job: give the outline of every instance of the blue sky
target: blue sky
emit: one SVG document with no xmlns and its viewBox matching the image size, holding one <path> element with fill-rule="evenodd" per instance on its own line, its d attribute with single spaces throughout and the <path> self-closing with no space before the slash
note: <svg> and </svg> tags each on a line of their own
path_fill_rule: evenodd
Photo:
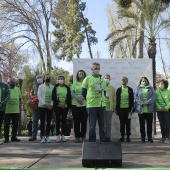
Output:
<svg viewBox="0 0 170 170">
<path fill-rule="evenodd" d="M 104 42 L 104 40 L 109 33 L 108 25 L 108 21 L 107 17 L 106 8 L 107 4 L 113 4 L 113 1 L 111 0 L 101 0 L 97 2 L 97 0 L 85 0 L 87 7 L 87 9 L 85 17 L 87 17 L 92 24 L 92 28 L 96 31 L 96 37 L 98 38 L 98 42 L 97 44 L 92 46 L 92 49 L 94 58 L 96 58 L 97 51 L 98 51 L 101 58 L 109 58 L 110 56 L 108 50 L 108 43 L 106 42 Z M 88 43 L 84 43 L 83 46 L 83 51 L 81 55 L 83 57 L 90 58 L 88 51 L 87 44 Z"/>
</svg>

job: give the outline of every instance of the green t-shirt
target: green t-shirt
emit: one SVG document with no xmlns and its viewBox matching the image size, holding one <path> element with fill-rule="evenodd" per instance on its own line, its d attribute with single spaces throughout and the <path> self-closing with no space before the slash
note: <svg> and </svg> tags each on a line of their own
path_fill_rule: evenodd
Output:
<svg viewBox="0 0 170 170">
<path fill-rule="evenodd" d="M 59 86 L 55 89 L 57 89 L 57 96 L 59 101 L 61 102 L 65 102 L 67 97 L 67 89 L 64 85 L 63 87 Z M 66 103 L 65 106 L 66 107 L 67 107 Z"/>
<path fill-rule="evenodd" d="M 142 88 L 142 94 L 143 102 L 146 102 L 147 100 L 148 89 L 144 88 Z M 142 112 L 144 113 L 148 113 L 148 105 L 147 107 L 146 105 L 142 107 Z"/>
<path fill-rule="evenodd" d="M 80 98 L 82 98 L 82 82 L 74 82 L 71 87 L 71 90 L 74 91 L 75 94 Z M 76 99 L 72 97 L 72 105 L 77 105 L 77 103 Z M 83 106 L 86 105 L 85 99 L 83 105 Z"/>
<path fill-rule="evenodd" d="M 51 91 L 50 86 L 46 85 L 46 89 L 45 98 L 45 104 L 50 105 L 51 103 Z M 46 106 L 38 106 L 41 108 L 46 108 Z"/>
<path fill-rule="evenodd" d="M 161 91 L 159 92 L 158 90 L 156 93 L 156 107 L 159 112 L 162 108 L 166 108 L 167 110 L 167 112 L 170 107 L 170 90 L 163 90 Z M 159 93 L 161 92 L 161 94 Z M 164 101 L 162 100 L 164 99 Z M 163 99 L 162 98 L 163 96 Z"/>
<path fill-rule="evenodd" d="M 18 87 L 14 87 L 14 89 L 10 89 L 10 98 L 8 102 L 7 101 L 6 109 L 5 113 L 7 114 L 14 113 L 20 113 L 19 102 L 20 97 L 21 99 L 21 92 L 19 88 Z"/>
<path fill-rule="evenodd" d="M 91 75 L 92 76 L 88 76 L 83 80 L 82 87 L 83 88 L 87 89 L 86 103 L 86 107 L 88 108 L 93 107 L 101 107 L 101 103 L 102 103 L 102 107 L 106 106 L 105 104 L 105 100 L 104 91 L 106 91 L 106 84 L 103 78 L 101 78 L 101 82 L 100 83 L 100 79 L 99 77 L 95 77 Z M 102 92 L 102 96 L 101 98 L 100 87 L 101 86 Z"/>
<path fill-rule="evenodd" d="M 52 104 L 51 103 L 51 91 L 50 86 L 46 86 L 46 90 L 45 99 L 45 103 L 48 105 Z"/>
<path fill-rule="evenodd" d="M 109 94 L 109 90 L 110 90 L 108 86 L 106 86 L 106 92 L 105 101 L 106 107 L 106 111 L 110 111 L 110 105 Z"/>
<path fill-rule="evenodd" d="M 120 108 L 129 108 L 129 97 L 128 88 L 122 88 L 121 94 L 120 98 L 121 96 L 120 104 Z"/>
</svg>

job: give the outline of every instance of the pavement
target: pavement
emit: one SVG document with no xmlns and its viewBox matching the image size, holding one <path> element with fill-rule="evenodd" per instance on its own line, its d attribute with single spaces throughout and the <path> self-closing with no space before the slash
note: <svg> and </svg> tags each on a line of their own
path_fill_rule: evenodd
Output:
<svg viewBox="0 0 170 170">
<path fill-rule="evenodd" d="M 22 169 L 41 169 L 45 168 L 52 169 L 64 169 L 62 168 L 71 169 L 86 169 L 82 165 L 82 143 L 74 143 L 73 131 L 70 136 L 66 136 L 67 140 L 65 143 L 56 143 L 54 135 L 50 137 L 52 143 L 47 143 L 41 144 L 39 138 L 37 141 L 31 142 L 28 141 L 29 137 L 17 137 L 23 141 L 20 142 L 11 142 L 0 145 L 0 170 L 11 169 L 16 169 L 16 167 L 20 167 Z M 135 169 L 142 168 L 146 169 L 155 168 L 166 168 L 170 169 L 170 144 L 157 143 L 161 136 L 159 131 L 154 137 L 154 143 L 147 143 L 149 142 L 141 143 L 139 139 L 134 139 L 129 143 L 125 142 L 121 143 L 122 151 L 122 168 L 124 169 L 137 168 Z M 118 141 L 118 139 L 112 139 L 113 143 Z M 1 143 L 4 139 L 0 139 Z"/>
</svg>

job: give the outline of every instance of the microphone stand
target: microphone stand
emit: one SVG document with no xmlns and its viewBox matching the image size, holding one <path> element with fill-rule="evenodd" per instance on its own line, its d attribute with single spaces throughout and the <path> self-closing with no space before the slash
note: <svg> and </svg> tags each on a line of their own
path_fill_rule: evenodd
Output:
<svg viewBox="0 0 170 170">
<path fill-rule="evenodd" d="M 99 89 L 100 97 L 100 103 L 101 101 L 100 111 L 101 115 L 105 113 L 101 112 L 103 111 L 102 104 L 103 99 L 102 96 L 103 89 L 104 85 L 102 85 L 102 81 L 101 80 L 102 75 L 100 75 L 100 91 Z M 105 128 L 105 124 L 104 122 L 104 126 L 103 124 L 104 127 L 100 127 L 102 128 Z M 104 120 L 100 120 L 103 121 L 105 122 L 106 121 Z M 104 140 L 103 142 L 105 142 Z"/>
<path fill-rule="evenodd" d="M 102 111 L 102 100 L 103 102 L 102 96 L 102 92 L 103 90 L 101 78 L 102 75 L 100 75 L 100 90 L 99 91 L 100 95 L 100 99 L 101 109 L 101 113 Z"/>
</svg>

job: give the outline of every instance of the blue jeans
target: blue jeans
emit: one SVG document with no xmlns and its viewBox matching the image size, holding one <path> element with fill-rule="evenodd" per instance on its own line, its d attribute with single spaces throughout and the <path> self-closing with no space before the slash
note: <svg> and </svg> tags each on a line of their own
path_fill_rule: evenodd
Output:
<svg viewBox="0 0 170 170">
<path fill-rule="evenodd" d="M 101 107 L 94 107 L 90 108 L 87 108 L 89 119 L 89 142 L 96 142 L 96 123 L 98 119 L 99 131 L 100 141 L 105 141 L 105 124 L 104 126 L 105 122 L 105 107 L 99 108 Z"/>
<path fill-rule="evenodd" d="M 37 109 L 33 110 L 32 115 L 32 137 L 35 138 L 36 138 L 38 129 L 38 122 L 40 118 L 40 114 L 39 109 L 38 107 Z"/>
</svg>

